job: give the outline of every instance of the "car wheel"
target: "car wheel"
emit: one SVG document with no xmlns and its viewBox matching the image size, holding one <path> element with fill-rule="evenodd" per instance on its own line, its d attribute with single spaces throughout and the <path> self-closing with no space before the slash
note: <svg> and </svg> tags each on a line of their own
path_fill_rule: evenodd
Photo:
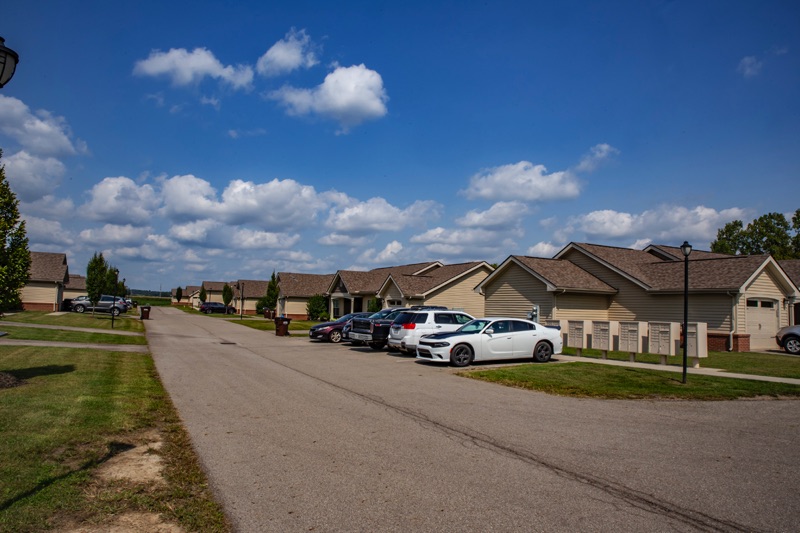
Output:
<svg viewBox="0 0 800 533">
<path fill-rule="evenodd" d="M 78 305 L 74 307 L 74 310 L 79 313 L 84 313 L 85 309 L 86 308 L 82 305 Z"/>
<path fill-rule="evenodd" d="M 342 340 L 342 336 L 340 331 L 338 330 L 334 330 L 330 332 L 328 336 L 328 340 L 333 343 L 338 343 Z"/>
<path fill-rule="evenodd" d="M 369 345 L 373 350 L 382 350 L 384 347 L 386 343 L 384 342 L 370 342 Z"/>
<path fill-rule="evenodd" d="M 787 353 L 795 355 L 800 354 L 800 338 L 792 336 L 785 338 L 784 343 L 784 348 Z"/>
<path fill-rule="evenodd" d="M 113 308 L 112 311 L 112 315 L 115 316 L 115 317 L 120 315 L 120 310 L 117 308 Z"/>
<path fill-rule="evenodd" d="M 533 359 L 537 362 L 543 363 L 549 361 L 552 355 L 552 348 L 549 343 L 545 342 L 539 342 L 536 346 L 534 350 Z"/>
<path fill-rule="evenodd" d="M 459 344 L 451 352 L 450 361 L 453 366 L 460 367 L 465 367 L 472 363 L 474 357 L 474 353 L 471 347 L 465 344 Z"/>
</svg>

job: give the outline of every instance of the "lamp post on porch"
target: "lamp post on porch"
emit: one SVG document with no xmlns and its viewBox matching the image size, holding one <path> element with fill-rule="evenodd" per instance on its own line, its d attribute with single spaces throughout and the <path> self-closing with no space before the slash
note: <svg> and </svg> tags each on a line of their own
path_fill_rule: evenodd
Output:
<svg viewBox="0 0 800 533">
<path fill-rule="evenodd" d="M 683 328 L 683 343 L 682 341 L 683 357 L 682 383 L 687 383 L 687 349 L 688 327 L 688 302 L 689 264 L 688 260 L 689 256 L 692 251 L 692 247 L 686 240 L 680 247 L 682 253 L 684 256 L 684 305 Z"/>
</svg>

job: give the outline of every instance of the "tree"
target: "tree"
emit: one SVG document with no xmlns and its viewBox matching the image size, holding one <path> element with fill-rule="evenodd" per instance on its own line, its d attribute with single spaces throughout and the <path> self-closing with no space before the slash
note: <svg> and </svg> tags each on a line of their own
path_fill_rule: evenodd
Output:
<svg viewBox="0 0 800 533">
<path fill-rule="evenodd" d="M 272 310 L 276 309 L 278 297 L 279 297 L 279 288 L 277 283 L 275 271 L 274 270 L 269 281 L 265 297 L 265 305 L 268 309 Z"/>
<path fill-rule="evenodd" d="M 800 209 L 798 209 L 792 218 L 791 227 L 783 213 L 768 213 L 752 221 L 745 228 L 741 221 L 737 220 L 728 223 L 717 232 L 717 239 L 711 243 L 711 251 L 721 253 L 736 255 L 746 255 L 769 254 L 779 260 L 800 258 Z M 795 235 L 790 235 L 793 229 Z"/>
<path fill-rule="evenodd" d="M 369 300 L 368 304 L 367 309 L 368 312 L 372 312 L 374 313 L 380 311 L 382 308 L 381 300 L 377 298 L 374 298 Z"/>
<path fill-rule="evenodd" d="M 206 291 L 204 287 L 201 287 L 201 289 L 199 295 L 199 300 L 204 304 L 207 299 L 207 295 Z"/>
<path fill-rule="evenodd" d="M 175 295 L 177 302 L 180 302 L 182 298 L 183 294 L 182 293 L 182 288 L 180 287 L 179 286 L 176 290 Z"/>
<path fill-rule="evenodd" d="M 308 299 L 307 306 L 307 313 L 310 320 L 324 320 L 328 318 L 327 307 L 327 300 L 322 294 L 315 294 Z"/>
<path fill-rule="evenodd" d="M 93 256 L 88 263 L 86 273 L 86 288 L 88 297 L 94 306 L 99 301 L 102 294 L 106 291 L 108 276 L 109 266 L 102 253 L 95 252 Z"/>
<path fill-rule="evenodd" d="M 226 283 L 223 288 L 222 293 L 223 302 L 226 307 L 229 305 L 233 298 L 233 289 Z"/>
<path fill-rule="evenodd" d="M 20 292 L 27 282 L 29 275 L 31 261 L 26 232 L 25 221 L 21 220 L 18 208 L 19 202 L 5 178 L 4 165 L 0 165 L 0 317 L 3 311 L 21 308 Z M 2 157 L 2 150 L 0 150 L 0 160 Z"/>
</svg>

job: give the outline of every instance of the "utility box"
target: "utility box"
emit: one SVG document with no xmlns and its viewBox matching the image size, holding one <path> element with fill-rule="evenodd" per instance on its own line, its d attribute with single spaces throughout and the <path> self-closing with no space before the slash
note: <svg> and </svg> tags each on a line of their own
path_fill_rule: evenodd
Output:
<svg viewBox="0 0 800 533">
<path fill-rule="evenodd" d="M 708 357 L 707 340 L 707 323 L 687 323 L 686 342 L 687 357 L 693 358 L 693 367 L 698 369 L 700 365 L 699 359 Z"/>
<path fill-rule="evenodd" d="M 619 339 L 619 351 L 630 353 L 630 360 L 635 362 L 635 353 L 642 351 L 644 345 L 643 338 L 647 331 L 647 322 L 623 321 L 618 322 L 619 331 L 618 337 Z"/>
<path fill-rule="evenodd" d="M 567 323 L 567 346 L 576 349 L 576 355 L 581 356 L 583 348 L 588 348 L 587 336 L 591 327 L 589 321 L 577 320 L 569 320 Z"/>
<path fill-rule="evenodd" d="M 680 324 L 673 322 L 651 322 L 649 325 L 649 353 L 658 354 L 661 356 L 661 364 L 667 365 L 667 356 L 673 356 L 680 353 Z"/>
<path fill-rule="evenodd" d="M 613 350 L 614 338 L 618 333 L 618 322 L 614 321 L 592 321 L 591 348 L 602 351 L 602 358 L 607 358 L 608 350 Z"/>
</svg>

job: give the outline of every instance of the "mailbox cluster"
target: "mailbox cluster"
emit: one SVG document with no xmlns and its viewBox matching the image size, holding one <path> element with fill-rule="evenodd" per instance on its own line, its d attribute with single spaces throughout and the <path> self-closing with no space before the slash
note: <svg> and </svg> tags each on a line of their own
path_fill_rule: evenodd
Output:
<svg viewBox="0 0 800 533">
<path fill-rule="evenodd" d="M 582 350 L 590 348 L 600 350 L 604 359 L 611 350 L 629 353 L 632 363 L 637 353 L 649 353 L 661 355 L 661 364 L 666 364 L 669 356 L 682 355 L 681 346 L 681 324 L 677 322 L 602 321 L 592 320 L 549 320 L 542 323 L 549 326 L 560 326 L 564 339 L 564 345 L 575 349 L 578 356 L 582 356 Z M 707 323 L 688 323 L 687 328 L 687 356 L 692 358 L 693 367 L 698 368 L 700 364 L 699 359 L 708 357 L 707 342 Z"/>
</svg>

